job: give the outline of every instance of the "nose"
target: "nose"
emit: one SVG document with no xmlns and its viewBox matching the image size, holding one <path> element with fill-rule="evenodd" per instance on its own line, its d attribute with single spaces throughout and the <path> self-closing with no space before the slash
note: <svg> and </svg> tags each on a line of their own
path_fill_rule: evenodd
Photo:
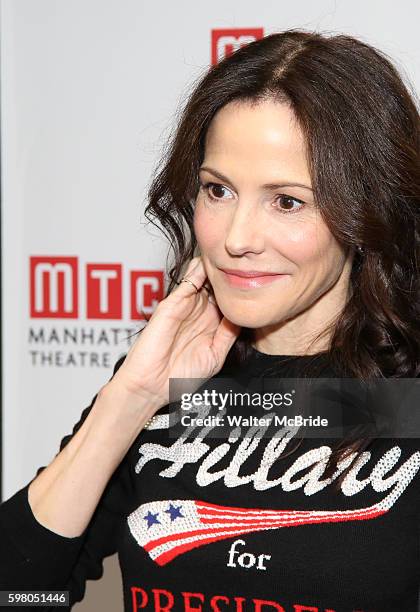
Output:
<svg viewBox="0 0 420 612">
<path fill-rule="evenodd" d="M 230 218 L 225 240 L 225 247 L 230 254 L 235 255 L 240 255 L 248 251 L 259 252 L 263 251 L 264 239 L 264 232 L 262 216 L 258 211 L 258 206 L 252 202 L 248 201 L 238 201 L 237 207 L 232 208 L 231 218 Z"/>
</svg>

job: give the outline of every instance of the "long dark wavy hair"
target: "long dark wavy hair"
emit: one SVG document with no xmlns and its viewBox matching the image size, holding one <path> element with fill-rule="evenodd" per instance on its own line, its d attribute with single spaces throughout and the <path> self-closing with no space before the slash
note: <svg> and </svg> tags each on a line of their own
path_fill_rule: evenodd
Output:
<svg viewBox="0 0 420 612">
<path fill-rule="evenodd" d="M 174 253 L 174 263 L 169 271 L 170 282 L 165 297 L 172 291 L 181 278 L 186 264 L 195 254 L 197 244 L 193 227 L 194 203 L 199 189 L 198 172 L 203 159 L 206 133 L 216 112 L 233 100 L 255 103 L 269 99 L 290 105 L 306 139 L 309 170 L 315 199 L 323 219 L 336 240 L 345 248 L 362 246 L 363 251 L 355 250 L 348 300 L 336 321 L 321 333 L 329 336 L 328 359 L 339 376 L 363 379 L 418 377 L 420 372 L 420 285 L 419 281 L 420 229 L 420 149 L 418 101 L 413 86 L 405 83 L 390 59 L 385 53 L 351 36 L 341 34 L 331 36 L 299 29 L 290 29 L 269 35 L 242 48 L 209 69 L 199 79 L 189 96 L 151 182 L 145 214 L 146 218 L 163 230 Z M 338 460 L 346 457 L 348 452 L 361 452 L 371 443 L 371 437 L 343 440 L 335 447 L 326 467 L 325 477 L 331 475 Z M 249 357 L 254 330 L 243 327 L 228 356 L 229 364 L 239 364 Z M 313 359 L 303 375 L 314 376 L 320 361 Z M 338 487 L 350 468 L 351 464 L 336 483 Z"/>
</svg>

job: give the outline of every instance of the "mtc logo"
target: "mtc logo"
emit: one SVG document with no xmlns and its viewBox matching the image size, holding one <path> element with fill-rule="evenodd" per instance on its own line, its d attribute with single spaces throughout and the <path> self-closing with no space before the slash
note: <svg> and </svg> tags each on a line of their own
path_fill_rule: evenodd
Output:
<svg viewBox="0 0 420 612">
<path fill-rule="evenodd" d="M 235 556 L 239 555 L 237 559 L 239 565 L 244 568 L 248 569 L 249 568 L 254 567 L 259 570 L 265 570 L 267 569 L 264 564 L 264 559 L 270 560 L 272 555 L 261 554 L 257 556 L 251 553 L 242 552 L 244 553 L 240 554 L 236 549 L 237 544 L 245 545 L 245 540 L 239 539 L 232 543 L 231 547 L 229 551 L 229 560 L 227 564 L 228 567 L 237 567 L 235 560 Z"/>
<path fill-rule="evenodd" d="M 263 38 L 263 28 L 250 28 L 246 29 L 242 28 L 240 29 L 214 29 L 211 33 L 212 55 L 211 61 L 213 65 L 217 64 L 221 59 L 230 55 L 241 47 L 254 41 Z"/>
<path fill-rule="evenodd" d="M 79 318 L 79 263 L 77 257 L 30 257 L 30 318 Z M 84 271 L 86 304 L 86 319 L 123 319 L 123 273 L 122 264 L 87 263 Z M 144 315 L 152 314 L 159 301 L 163 299 L 163 271 L 159 270 L 148 271 L 132 270 L 129 274 L 129 306 L 130 316 L 132 320 L 144 319 Z"/>
</svg>

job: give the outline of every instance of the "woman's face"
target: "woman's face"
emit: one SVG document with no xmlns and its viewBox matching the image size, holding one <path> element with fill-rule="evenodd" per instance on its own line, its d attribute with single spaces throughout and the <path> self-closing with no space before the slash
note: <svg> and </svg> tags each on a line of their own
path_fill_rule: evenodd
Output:
<svg viewBox="0 0 420 612">
<path fill-rule="evenodd" d="M 194 228 L 206 272 L 221 311 L 233 323 L 252 328 L 268 327 L 272 331 L 280 330 L 286 320 L 292 323 L 287 328 L 287 337 L 296 339 L 319 328 L 343 306 L 347 295 L 351 262 L 328 229 L 315 205 L 305 153 L 304 137 L 288 105 L 267 101 L 253 107 L 245 102 L 233 102 L 222 108 L 213 119 L 207 133 L 204 160 L 200 169 L 200 189 L 195 203 Z M 239 271 L 258 271 L 276 273 L 268 283 L 244 281 L 224 274 L 223 267 Z"/>
</svg>

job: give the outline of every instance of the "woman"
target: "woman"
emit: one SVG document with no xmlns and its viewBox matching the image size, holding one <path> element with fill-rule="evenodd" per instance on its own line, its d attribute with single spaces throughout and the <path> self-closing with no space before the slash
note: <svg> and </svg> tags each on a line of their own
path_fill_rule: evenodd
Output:
<svg viewBox="0 0 420 612">
<path fill-rule="evenodd" d="M 70 590 L 70 605 L 83 598 L 86 580 L 101 577 L 103 557 L 118 551 L 123 578 L 125 610 L 188 610 L 376 612 L 417 610 L 419 581 L 419 483 L 420 447 L 416 440 L 358 437 L 332 444 L 332 440 L 301 438 L 294 449 L 284 427 L 276 437 L 259 437 L 254 429 L 232 431 L 224 441 L 211 436 L 212 427 L 191 429 L 180 437 L 169 437 L 169 379 L 230 377 L 242 381 L 272 373 L 280 377 L 415 378 L 419 373 L 419 205 L 420 201 L 419 116 L 414 101 L 389 59 L 376 49 L 347 35 L 327 36 L 291 29 L 251 43 L 209 70 L 192 92 L 160 172 L 153 179 L 146 214 L 163 225 L 176 250 L 169 289 L 125 358 L 117 362 L 112 379 L 102 387 L 48 467 L 39 469 L 35 478 L 0 507 L 2 543 L 0 585 L 2 589 Z"/>
</svg>

